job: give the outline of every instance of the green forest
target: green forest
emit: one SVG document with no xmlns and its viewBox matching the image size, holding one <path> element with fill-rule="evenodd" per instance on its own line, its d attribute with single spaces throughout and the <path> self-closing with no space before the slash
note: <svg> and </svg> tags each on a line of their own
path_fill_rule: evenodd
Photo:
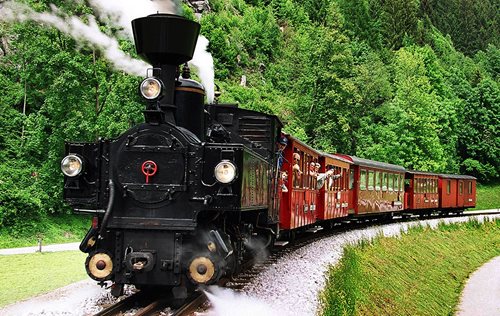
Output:
<svg viewBox="0 0 500 316">
<path fill-rule="evenodd" d="M 497 183 L 500 176 L 500 3 L 494 0 L 210 0 L 210 9 L 201 15 L 201 32 L 209 41 L 208 49 L 214 58 L 216 83 L 221 92 L 220 102 L 238 103 L 240 107 L 276 114 L 285 123 L 285 130 L 323 151 L 345 153 L 425 171 L 469 174 L 477 177 L 481 183 Z M 99 138 L 115 137 L 133 125 L 142 122 L 143 104 L 136 89 L 142 78 L 115 70 L 101 50 L 44 24 L 30 21 L 5 21 L 0 8 L 0 168 L 0 227 L 9 227 L 17 232 L 28 231 L 48 214 L 69 213 L 69 208 L 62 203 L 62 176 L 60 166 L 65 141 L 93 141 Z M 75 16 L 85 21 L 97 14 L 87 0 L 19 0 L 38 12 L 53 12 L 62 17 Z M 96 23 L 101 31 L 119 39 L 120 49 L 137 58 L 132 42 L 121 35 L 116 26 L 96 17 Z M 192 19 L 196 18 L 190 6 L 182 2 L 182 14 Z M 240 84 L 243 75 L 247 84 Z"/>
</svg>

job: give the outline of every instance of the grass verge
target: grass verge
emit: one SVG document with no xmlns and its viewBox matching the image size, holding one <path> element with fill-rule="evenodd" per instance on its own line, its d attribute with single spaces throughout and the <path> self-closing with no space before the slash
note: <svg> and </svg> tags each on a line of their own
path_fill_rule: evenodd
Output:
<svg viewBox="0 0 500 316">
<path fill-rule="evenodd" d="M 40 253 L 20 255 L 0 256 L 0 266 L 3 267 L 0 271 L 0 307 L 28 298 L 32 296 L 44 293 L 86 278 L 86 273 L 84 267 L 85 254 L 75 251 L 66 251 L 68 252 Z"/>
<path fill-rule="evenodd" d="M 89 216 L 76 215 L 70 214 L 63 214 L 65 215 L 49 216 L 45 217 L 35 224 L 31 223 L 27 223 L 26 227 L 0 227 L 0 248 L 9 248 L 18 247 L 37 246 L 38 238 L 41 237 L 43 244 L 65 243 L 81 241 L 88 230 L 92 221 Z"/>
<path fill-rule="evenodd" d="M 490 185 L 485 185 L 477 184 L 477 190 L 476 194 L 477 198 L 475 210 L 500 209 L 500 184 Z"/>
<path fill-rule="evenodd" d="M 500 220 L 481 224 L 475 221 L 460 224 L 441 225 L 435 230 L 424 227 L 414 227 L 398 238 L 377 237 L 372 242 L 362 242 L 358 245 L 345 247 L 344 255 L 339 264 L 330 268 L 326 287 L 320 296 L 322 307 L 321 315 L 453 315 L 465 282 L 469 275 L 487 261 L 500 254 Z"/>
</svg>

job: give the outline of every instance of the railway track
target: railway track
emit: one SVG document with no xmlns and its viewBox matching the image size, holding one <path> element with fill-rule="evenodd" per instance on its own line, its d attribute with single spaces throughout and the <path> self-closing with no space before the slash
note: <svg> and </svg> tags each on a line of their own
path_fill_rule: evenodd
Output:
<svg viewBox="0 0 500 316">
<path fill-rule="evenodd" d="M 166 315 L 179 316 L 184 316 L 193 314 L 199 306 L 206 302 L 206 297 L 202 292 L 198 291 L 193 293 L 181 303 L 180 307 L 176 308 L 172 307 L 177 305 L 180 303 L 169 296 L 162 296 L 157 293 L 143 292 L 136 293 L 106 308 L 93 316 L 108 316 L 123 315 L 146 316 Z"/>
<path fill-rule="evenodd" d="M 261 253 L 263 260 L 251 261 L 246 263 L 242 272 L 231 278 L 223 280 L 220 285 L 238 292 L 242 291 L 244 287 L 269 266 L 275 263 L 282 257 L 318 240 L 340 234 L 346 231 L 356 229 L 360 229 L 373 226 L 422 220 L 456 217 L 464 217 L 482 215 L 491 215 L 500 214 L 500 210 L 494 211 L 476 211 L 457 214 L 446 215 L 412 216 L 402 216 L 391 219 L 373 218 L 368 218 L 364 220 L 349 220 L 337 223 L 332 229 L 321 229 L 314 233 L 307 233 L 303 234 L 293 242 L 282 247 L 275 247 L 269 254 L 265 256 Z M 158 315 L 173 303 L 172 298 L 159 297 L 155 294 L 138 292 L 140 293 L 132 295 L 94 315 L 97 316 L 124 315 L 125 311 L 129 315 L 141 316 Z M 181 307 L 177 308 L 169 308 L 169 312 L 162 315 L 184 316 L 190 315 L 208 301 L 202 291 L 197 291 L 192 296 L 188 297 Z"/>
</svg>

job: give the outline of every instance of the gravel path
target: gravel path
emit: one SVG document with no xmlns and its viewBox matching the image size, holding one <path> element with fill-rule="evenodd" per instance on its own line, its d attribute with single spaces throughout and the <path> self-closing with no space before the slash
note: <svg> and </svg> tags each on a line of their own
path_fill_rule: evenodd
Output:
<svg viewBox="0 0 500 316">
<path fill-rule="evenodd" d="M 75 243 L 56 244 L 48 245 L 42 245 L 42 252 L 68 251 L 79 250 L 80 241 Z M 14 248 L 0 249 L 0 255 L 6 255 L 23 254 L 34 253 L 39 251 L 38 245 L 33 247 Z"/>
<path fill-rule="evenodd" d="M 99 287 L 94 280 L 88 280 L 82 281 L 63 287 L 51 292 L 23 301 L 10 305 L 0 309 L 0 315 L 7 316 L 62 315 L 91 315 L 99 311 L 95 306 L 97 301 L 102 300 L 109 295 L 106 290 Z"/>
<path fill-rule="evenodd" d="M 477 315 L 488 316 L 500 315 L 500 256 L 493 259 L 484 265 L 471 275 L 462 293 L 461 301 L 459 305 L 457 316 L 473 316 Z"/>
</svg>

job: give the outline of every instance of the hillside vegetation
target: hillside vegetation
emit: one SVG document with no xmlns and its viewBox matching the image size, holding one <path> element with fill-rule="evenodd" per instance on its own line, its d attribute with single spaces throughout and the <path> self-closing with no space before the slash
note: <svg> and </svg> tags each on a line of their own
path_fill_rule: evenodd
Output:
<svg viewBox="0 0 500 316">
<path fill-rule="evenodd" d="M 215 59 L 216 81 L 223 92 L 219 102 L 237 102 L 242 107 L 276 114 L 284 121 L 286 131 L 327 152 L 340 152 L 401 165 L 407 168 L 428 171 L 471 174 L 486 182 L 498 181 L 500 166 L 500 140 L 499 133 L 500 97 L 499 78 L 500 66 L 498 4 L 492 0 L 449 0 L 445 5 L 435 0 L 305 0 L 211 0 L 212 11 L 203 13 L 201 33 L 210 40 L 209 49 Z M 0 226 L 13 228 L 12 232 L 22 234 L 36 230 L 40 217 L 69 211 L 62 203 L 62 176 L 59 169 L 65 140 L 92 141 L 100 137 L 115 137 L 132 125 L 142 121 L 142 104 L 136 91 L 141 79 L 112 70 L 100 51 L 76 41 L 57 30 L 31 22 L 15 23 L 0 22 L 0 123 Z M 84 18 L 95 13 L 86 1 L 42 0 L 25 0 L 35 11 L 49 11 L 49 1 L 58 6 L 63 13 Z M 115 27 L 98 21 L 100 28 L 108 34 L 119 35 Z M 120 40 L 121 49 L 135 55 L 131 41 Z M 184 4 L 185 16 L 194 17 L 188 6 Z M 246 86 L 239 85 L 243 74 L 246 78 Z"/>
<path fill-rule="evenodd" d="M 365 242 L 347 247 L 339 264 L 330 268 L 326 287 L 320 297 L 322 308 L 321 315 L 454 315 L 465 283 L 473 271 L 492 258 L 500 255 L 500 219 L 481 223 L 474 220 L 460 224 L 441 225 L 435 230 L 425 227 L 412 228 L 398 238 L 389 238 L 379 237 L 369 242 Z"/>
</svg>

